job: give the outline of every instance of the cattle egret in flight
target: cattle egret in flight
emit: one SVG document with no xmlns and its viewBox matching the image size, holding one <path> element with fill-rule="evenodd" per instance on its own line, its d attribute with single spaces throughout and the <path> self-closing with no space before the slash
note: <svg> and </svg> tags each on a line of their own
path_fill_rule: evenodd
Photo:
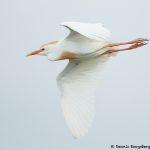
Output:
<svg viewBox="0 0 150 150">
<path fill-rule="evenodd" d="M 57 78 L 58 85 L 61 92 L 61 104 L 64 116 L 67 124 L 70 130 L 74 137 L 79 138 L 88 132 L 89 127 L 90 127 L 93 120 L 94 114 L 94 103 L 95 91 L 98 84 L 98 81 L 101 77 L 101 73 L 103 66 L 110 56 L 111 57 L 114 53 L 122 51 L 131 50 L 142 46 L 147 44 L 149 40 L 148 39 L 140 38 L 127 42 L 111 42 L 107 39 L 110 37 L 110 31 L 104 27 L 101 23 L 97 23 L 91 24 L 92 23 L 69 22 L 65 22 L 61 24 L 61 25 L 69 29 L 70 33 L 63 39 L 59 41 L 52 41 L 45 44 L 41 46 L 39 50 L 27 54 L 27 56 L 36 55 L 40 55 L 47 56 L 48 60 L 55 61 L 60 60 L 69 59 L 69 62 L 65 69 L 61 72 Z M 127 45 L 124 47 L 120 46 Z"/>
</svg>

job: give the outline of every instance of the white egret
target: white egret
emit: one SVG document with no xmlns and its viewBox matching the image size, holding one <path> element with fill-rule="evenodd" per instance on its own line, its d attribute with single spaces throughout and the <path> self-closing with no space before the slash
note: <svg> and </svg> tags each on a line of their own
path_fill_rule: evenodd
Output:
<svg viewBox="0 0 150 150">
<path fill-rule="evenodd" d="M 94 114 L 94 102 L 95 92 L 98 82 L 101 77 L 101 72 L 103 66 L 110 56 L 111 56 L 115 53 L 120 51 L 131 50 L 135 48 L 140 47 L 148 43 L 148 39 L 139 38 L 128 42 L 120 42 L 118 43 L 109 41 L 110 34 L 109 30 L 104 27 L 101 23 L 89 24 L 91 23 L 69 22 L 65 22 L 60 25 L 67 27 L 70 31 L 69 35 L 63 39 L 59 41 L 52 41 L 45 44 L 41 46 L 40 50 L 35 51 L 26 55 L 28 56 L 37 54 L 38 55 L 42 55 L 47 56 L 49 60 L 54 61 L 58 60 L 69 59 L 69 62 L 65 69 L 60 73 L 57 79 L 58 85 L 61 91 L 61 100 L 62 108 L 66 122 L 70 130 L 74 137 L 79 138 L 85 134 L 88 130 L 93 120 Z M 120 45 L 128 45 L 130 46 L 121 48 Z"/>
</svg>

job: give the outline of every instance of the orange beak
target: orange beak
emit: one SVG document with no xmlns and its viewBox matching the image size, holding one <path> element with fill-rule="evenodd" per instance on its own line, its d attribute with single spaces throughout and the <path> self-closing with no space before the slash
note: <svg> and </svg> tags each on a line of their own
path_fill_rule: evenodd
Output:
<svg viewBox="0 0 150 150">
<path fill-rule="evenodd" d="M 45 49 L 39 49 L 41 50 L 37 50 L 27 54 L 26 56 L 30 56 L 35 55 L 43 51 Z"/>
</svg>

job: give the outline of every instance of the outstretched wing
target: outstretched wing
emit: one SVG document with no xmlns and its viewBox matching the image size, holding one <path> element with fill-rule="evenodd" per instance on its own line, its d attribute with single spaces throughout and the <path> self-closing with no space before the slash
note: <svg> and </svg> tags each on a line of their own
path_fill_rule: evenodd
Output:
<svg viewBox="0 0 150 150">
<path fill-rule="evenodd" d="M 57 79 L 60 90 L 61 90 L 62 108 L 66 122 L 70 130 L 74 137 L 79 138 L 85 134 L 88 130 L 89 126 L 90 127 L 93 120 L 94 114 L 94 103 L 95 91 L 99 80 L 101 76 L 101 71 L 104 63 L 105 63 L 109 56 L 108 55 L 104 55 L 98 58 L 92 58 L 87 60 L 81 61 L 73 60 L 69 60 L 69 62 L 67 66 L 62 73 L 61 72 Z"/>
<path fill-rule="evenodd" d="M 104 26 L 100 23 L 89 23 L 73 22 L 64 22 L 62 23 L 61 24 L 61 25 L 66 27 L 70 29 L 70 31 L 71 31 L 69 36 L 71 35 L 75 35 L 73 34 L 78 33 L 82 35 L 91 39 L 100 41 L 105 40 L 107 40 L 110 36 L 110 32 L 107 28 L 103 27 Z"/>
<path fill-rule="evenodd" d="M 98 50 L 100 50 L 109 43 L 109 41 L 108 39 L 110 35 L 110 32 L 99 23 L 93 24 L 88 23 L 72 22 L 65 22 L 60 25 L 62 25 L 66 27 L 70 30 L 70 32 L 66 38 L 65 38 L 61 44 L 61 48 L 64 50 L 69 50 L 69 52 L 74 52 L 83 55 L 92 53 Z"/>
</svg>

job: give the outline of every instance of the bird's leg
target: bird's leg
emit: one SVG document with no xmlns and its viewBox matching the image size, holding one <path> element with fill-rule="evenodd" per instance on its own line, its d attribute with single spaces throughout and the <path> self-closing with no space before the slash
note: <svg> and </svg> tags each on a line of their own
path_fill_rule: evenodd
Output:
<svg viewBox="0 0 150 150">
<path fill-rule="evenodd" d="M 124 42 L 114 43 L 108 44 L 104 47 L 111 47 L 124 45 L 133 44 L 142 43 L 146 43 L 147 44 L 149 40 L 150 39 L 141 38 L 139 38 L 128 42 Z"/>
<path fill-rule="evenodd" d="M 126 48 L 122 48 L 113 50 L 109 50 L 103 53 L 102 55 L 106 54 L 110 54 L 114 52 L 124 51 L 127 50 L 131 50 L 145 45 L 148 44 L 149 40 L 147 39 L 142 38 L 138 38 L 138 39 L 132 41 L 126 42 L 114 43 L 106 45 L 104 48 L 114 47 L 115 46 L 126 45 L 130 44 L 132 45 Z"/>
</svg>

